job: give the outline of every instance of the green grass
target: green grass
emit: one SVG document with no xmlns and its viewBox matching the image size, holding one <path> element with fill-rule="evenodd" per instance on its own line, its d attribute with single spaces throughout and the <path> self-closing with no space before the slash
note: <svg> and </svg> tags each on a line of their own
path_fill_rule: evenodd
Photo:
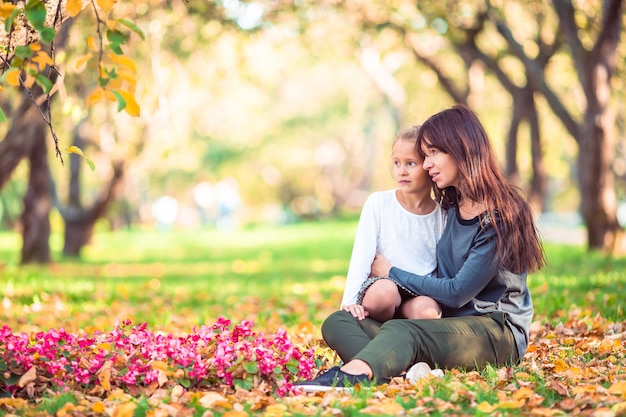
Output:
<svg viewBox="0 0 626 417">
<path fill-rule="evenodd" d="M 339 305 L 356 226 L 354 221 L 319 222 L 277 227 L 261 227 L 225 234 L 214 230 L 175 231 L 170 233 L 154 231 L 124 231 L 96 234 L 91 245 L 85 248 L 81 260 L 62 259 L 60 255 L 60 235 L 51 239 L 55 264 L 42 266 L 18 266 L 20 237 L 12 232 L 0 232 L 0 293 L 4 297 L 3 321 L 14 326 L 43 327 L 96 328 L 112 326 L 115 320 L 128 319 L 160 328 L 185 327 L 209 323 L 220 315 L 235 320 L 250 318 L 261 324 L 293 326 L 308 321 L 317 324 Z M 558 322 L 572 310 L 581 309 L 617 321 L 625 320 L 618 294 L 623 294 L 626 277 L 626 258 L 616 259 L 588 252 L 581 247 L 545 243 L 550 266 L 529 277 L 537 318 Z"/>
<path fill-rule="evenodd" d="M 104 233 L 96 235 L 93 242 L 83 253 L 82 260 L 62 259 L 49 266 L 18 266 L 16 260 L 19 256 L 18 236 L 9 232 L 0 236 L 0 293 L 9 296 L 18 324 L 47 325 L 31 307 L 24 314 L 23 306 L 63 304 L 67 314 L 56 311 L 58 325 L 74 327 L 112 324 L 113 318 L 128 319 L 164 328 L 182 321 L 190 326 L 211 322 L 219 315 L 234 319 L 253 318 L 257 322 L 285 320 L 288 326 L 305 320 L 319 322 L 325 314 L 338 306 L 356 225 L 349 222 L 312 223 L 281 227 L 260 227 L 231 234 L 208 230 L 185 231 L 162 233 L 156 231 Z"/>
<path fill-rule="evenodd" d="M 543 316 L 551 320 L 557 320 L 567 315 L 570 311 L 578 309 L 588 312 L 592 315 L 599 314 L 612 321 L 623 321 L 625 317 L 621 297 L 624 292 L 626 281 L 626 257 L 618 258 L 609 257 L 596 252 L 589 252 L 584 248 L 579 246 L 557 245 L 546 243 L 545 247 L 549 266 L 529 277 L 529 284 L 533 298 L 536 315 Z"/>
</svg>

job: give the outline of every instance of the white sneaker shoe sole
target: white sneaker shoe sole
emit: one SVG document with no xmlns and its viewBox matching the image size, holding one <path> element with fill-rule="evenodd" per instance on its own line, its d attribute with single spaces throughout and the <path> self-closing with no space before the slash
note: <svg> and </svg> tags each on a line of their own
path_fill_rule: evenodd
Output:
<svg viewBox="0 0 626 417">
<path fill-rule="evenodd" d="M 298 385 L 293 388 L 300 389 L 306 393 L 325 392 L 334 390 L 344 392 L 349 392 L 353 390 L 353 387 L 338 387 L 318 385 Z"/>
</svg>

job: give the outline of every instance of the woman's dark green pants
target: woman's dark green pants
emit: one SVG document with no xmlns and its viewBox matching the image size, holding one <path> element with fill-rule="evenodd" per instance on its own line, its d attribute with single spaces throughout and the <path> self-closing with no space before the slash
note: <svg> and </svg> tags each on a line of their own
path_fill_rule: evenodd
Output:
<svg viewBox="0 0 626 417">
<path fill-rule="evenodd" d="M 322 335 L 327 344 L 346 362 L 355 359 L 364 360 L 372 369 L 374 378 L 380 381 L 399 375 L 416 362 L 427 362 L 432 368 L 437 367 L 444 369 L 459 368 L 467 370 L 477 369 L 489 364 L 497 366 L 516 363 L 519 359 L 513 334 L 506 323 L 505 313 L 495 313 L 479 316 L 470 316 L 423 320 L 393 319 L 381 324 L 371 319 L 358 320 L 346 311 L 337 311 L 329 316 L 322 325 Z"/>
</svg>

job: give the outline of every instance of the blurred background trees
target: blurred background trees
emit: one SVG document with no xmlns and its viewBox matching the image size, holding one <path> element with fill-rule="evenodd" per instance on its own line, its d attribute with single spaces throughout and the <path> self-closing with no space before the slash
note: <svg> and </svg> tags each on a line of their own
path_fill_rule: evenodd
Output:
<svg viewBox="0 0 626 417">
<path fill-rule="evenodd" d="M 114 103 L 100 102 L 90 105 L 90 95 L 97 83 L 93 64 L 77 65 L 89 50 L 86 39 L 93 34 L 93 18 L 86 9 L 68 24 L 66 41 L 58 37 L 55 62 L 61 73 L 49 107 L 61 150 L 75 144 L 86 157 L 66 153 L 62 164 L 51 150 L 50 132 L 35 111 L 18 118 L 29 98 L 6 86 L 0 93 L 0 103 L 9 120 L 0 126 L 0 196 L 3 227 L 20 229 L 24 238 L 23 261 L 49 262 L 49 232 L 64 232 L 63 254 L 76 257 L 97 228 L 142 227 L 211 227 L 227 229 L 261 222 L 284 222 L 358 213 L 365 196 L 373 190 L 394 187 L 388 168 L 389 145 L 397 131 L 457 102 L 468 104 L 485 123 L 508 177 L 526 191 L 537 213 L 579 213 L 588 232 L 588 247 L 614 253 L 624 249 L 623 229 L 618 220 L 619 203 L 626 199 L 625 91 L 623 87 L 626 56 L 623 27 L 626 14 L 623 0 L 532 1 L 342 2 L 238 1 L 193 2 L 147 0 L 115 3 L 116 16 L 134 23 L 145 36 L 130 36 L 122 51 L 135 64 L 134 94 L 142 112 L 134 118 Z M 38 220 L 30 220 L 31 207 L 37 207 Z"/>
</svg>

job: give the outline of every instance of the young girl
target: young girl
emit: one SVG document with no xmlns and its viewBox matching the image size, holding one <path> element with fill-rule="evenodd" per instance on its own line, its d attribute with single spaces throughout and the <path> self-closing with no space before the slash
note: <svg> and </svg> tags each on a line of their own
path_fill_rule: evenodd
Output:
<svg viewBox="0 0 626 417">
<path fill-rule="evenodd" d="M 308 391 L 345 387 L 374 380 L 381 382 L 399 375 L 413 364 L 423 361 L 431 367 L 474 369 L 488 364 L 499 365 L 517 363 L 526 352 L 529 341 L 529 330 L 533 315 L 532 300 L 526 284 L 527 273 L 540 269 L 546 261 L 529 205 L 518 191 L 508 184 L 500 171 L 484 128 L 474 114 L 464 106 L 455 106 L 430 117 L 420 128 L 417 145 L 425 159 L 423 165 L 434 182 L 436 199 L 448 210 L 446 226 L 437 248 L 438 264 L 438 277 L 412 274 L 394 266 L 382 255 L 377 256 L 372 266 L 372 274 L 385 276 L 411 293 L 430 296 L 442 305 L 443 318 L 435 320 L 390 320 L 382 324 L 366 319 L 359 321 L 343 310 L 334 313 L 323 322 L 322 334 L 329 346 L 334 349 L 345 363 L 342 367 L 334 367 L 313 380 L 299 383 Z"/>
<path fill-rule="evenodd" d="M 392 146 L 393 177 L 399 188 L 372 193 L 364 204 L 357 229 L 342 302 L 342 309 L 360 320 L 368 317 L 379 322 L 383 322 L 394 317 L 413 318 L 439 318 L 442 310 L 433 298 L 414 295 L 402 290 L 390 280 L 382 280 L 378 277 L 369 278 L 375 254 L 380 253 L 400 268 L 422 275 L 431 276 L 436 268 L 436 245 L 443 231 L 445 216 L 441 206 L 432 199 L 432 181 L 422 166 L 424 160 L 415 147 L 420 126 L 413 126 L 397 135 Z"/>
</svg>

